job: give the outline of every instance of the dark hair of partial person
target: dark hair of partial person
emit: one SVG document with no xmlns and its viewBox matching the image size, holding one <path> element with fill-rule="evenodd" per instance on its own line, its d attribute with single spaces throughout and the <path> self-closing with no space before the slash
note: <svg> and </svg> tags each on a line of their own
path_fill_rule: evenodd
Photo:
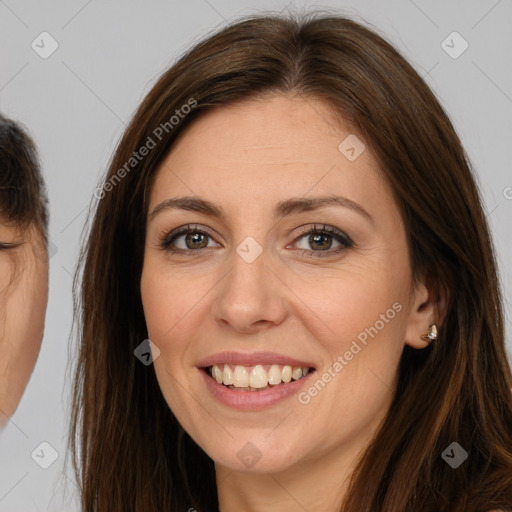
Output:
<svg viewBox="0 0 512 512">
<path fill-rule="evenodd" d="M 45 245 L 47 242 L 48 218 L 48 201 L 46 188 L 43 178 L 37 151 L 34 143 L 28 132 L 22 124 L 0 114 L 0 221 L 12 224 L 23 230 L 33 225 L 38 229 L 44 240 Z"/>
<path fill-rule="evenodd" d="M 201 512 L 218 506 L 214 463 L 181 427 L 164 399 L 152 367 L 143 366 L 132 353 L 147 336 L 140 291 L 147 211 L 147 199 L 156 171 L 180 133 L 204 112 L 242 101 L 279 93 L 324 101 L 369 147 L 394 195 L 405 224 L 414 282 L 424 277 L 438 298 L 444 298 L 438 339 L 424 350 L 404 349 L 400 363 L 398 385 L 387 416 L 354 471 L 342 512 L 475 512 L 512 508 L 512 375 L 504 338 L 503 303 L 497 272 L 495 251 L 470 161 L 444 108 L 420 75 L 390 43 L 374 29 L 345 16 L 317 11 L 299 15 L 260 14 L 241 19 L 206 37 L 177 60 L 156 82 L 134 115 L 117 145 L 104 180 L 111 180 L 162 123 L 193 98 L 198 103 L 147 155 L 92 207 L 74 283 L 75 315 L 79 340 L 74 389 L 70 445 L 84 512 L 181 511 L 193 507 Z M 440 455 L 455 441 L 470 455 L 461 466 L 454 470 Z"/>
</svg>

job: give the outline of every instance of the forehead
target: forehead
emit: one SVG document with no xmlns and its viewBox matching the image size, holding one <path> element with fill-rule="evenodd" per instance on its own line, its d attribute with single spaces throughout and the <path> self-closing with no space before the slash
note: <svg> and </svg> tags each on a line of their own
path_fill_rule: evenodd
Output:
<svg viewBox="0 0 512 512">
<path fill-rule="evenodd" d="M 275 95 L 248 100 L 209 111 L 192 123 L 177 141 L 157 171 L 150 195 L 150 210 L 168 197 L 197 195 L 222 204 L 235 215 L 243 208 L 260 208 L 291 197 L 305 197 L 321 195 L 339 194 L 367 205 L 368 209 L 391 208 L 393 201 L 389 190 L 367 145 L 322 101 L 310 98 Z"/>
</svg>

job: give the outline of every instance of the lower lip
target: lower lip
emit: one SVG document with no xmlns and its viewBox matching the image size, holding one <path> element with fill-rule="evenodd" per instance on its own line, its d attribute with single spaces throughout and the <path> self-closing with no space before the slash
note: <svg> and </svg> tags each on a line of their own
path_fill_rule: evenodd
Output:
<svg viewBox="0 0 512 512">
<path fill-rule="evenodd" d="M 218 383 L 217 381 L 207 374 L 207 370 L 198 369 L 202 375 L 208 389 L 212 395 L 224 404 L 237 409 L 250 411 L 259 410 L 269 407 L 289 397 L 298 393 L 315 371 L 310 372 L 299 380 L 277 385 L 261 391 L 236 391 Z"/>
</svg>

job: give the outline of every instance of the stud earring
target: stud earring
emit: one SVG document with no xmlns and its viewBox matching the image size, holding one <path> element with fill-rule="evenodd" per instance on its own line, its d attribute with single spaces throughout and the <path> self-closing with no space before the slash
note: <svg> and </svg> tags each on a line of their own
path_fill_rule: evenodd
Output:
<svg viewBox="0 0 512 512">
<path fill-rule="evenodd" d="M 430 343 L 436 339 L 437 337 L 437 328 L 436 324 L 431 324 L 433 325 L 430 325 L 428 334 L 422 335 L 420 337 L 423 341 L 427 341 Z"/>
</svg>

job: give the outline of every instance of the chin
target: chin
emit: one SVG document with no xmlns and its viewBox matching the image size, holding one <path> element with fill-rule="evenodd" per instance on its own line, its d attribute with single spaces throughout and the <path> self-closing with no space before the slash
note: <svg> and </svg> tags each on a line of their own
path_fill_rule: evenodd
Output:
<svg viewBox="0 0 512 512">
<path fill-rule="evenodd" d="M 293 443 L 288 448 L 281 439 L 276 443 L 271 443 L 263 437 L 260 441 L 256 439 L 252 440 L 250 436 L 242 436 L 238 438 L 232 439 L 224 445 L 225 449 L 220 449 L 222 444 L 215 444 L 211 450 L 205 450 L 210 458 L 214 461 L 216 465 L 220 465 L 234 471 L 240 472 L 257 473 L 277 473 L 288 470 L 291 467 L 299 463 L 302 455 L 297 453 L 295 447 L 298 443 Z"/>
<path fill-rule="evenodd" d="M 279 473 L 289 469 L 294 463 L 293 461 L 285 461 L 281 458 L 276 458 L 276 454 L 273 454 L 272 457 L 265 457 L 262 453 L 260 458 L 258 460 L 256 455 L 252 461 L 247 455 L 246 455 L 240 459 L 235 453 L 230 457 L 221 456 L 223 457 L 214 458 L 215 466 L 220 465 L 233 471 L 257 474 L 272 473 Z"/>
</svg>

